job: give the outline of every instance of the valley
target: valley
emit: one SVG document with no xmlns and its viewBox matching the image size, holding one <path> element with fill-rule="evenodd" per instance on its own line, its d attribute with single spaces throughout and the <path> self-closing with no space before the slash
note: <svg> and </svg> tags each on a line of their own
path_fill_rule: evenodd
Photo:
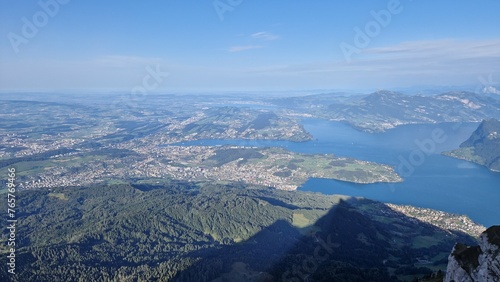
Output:
<svg viewBox="0 0 500 282">
<path fill-rule="evenodd" d="M 90 1 L 42 0 L 34 1 L 0 1 L 0 138 L 0 282 L 454 282 L 500 282 L 500 16 L 500 1 L 254 1 L 232 0 L 192 1 Z"/>
<path fill-rule="evenodd" d="M 470 182 L 458 177 L 482 173 L 483 191 L 491 191 L 499 176 L 474 170 L 464 175 L 454 167 L 453 160 L 439 154 L 460 146 L 477 127 L 476 121 L 480 114 L 463 119 L 458 123 L 421 123 L 421 119 L 381 116 L 370 124 L 365 121 L 374 117 L 358 114 L 349 122 L 306 109 L 276 106 L 274 98 L 236 97 L 198 97 L 196 105 L 187 97 L 154 97 L 133 105 L 113 102 L 111 96 L 89 101 L 64 100 L 52 103 L 50 94 L 45 101 L 4 101 L 0 131 L 0 170 L 15 168 L 19 203 L 17 243 L 18 267 L 26 269 L 12 281 L 51 280 L 55 277 L 83 277 L 88 280 L 121 280 L 130 278 L 148 280 L 193 281 L 203 279 L 297 279 L 311 275 L 316 281 L 329 273 L 342 273 L 343 280 L 405 281 L 420 277 L 441 277 L 446 269 L 448 255 L 455 242 L 470 244 L 487 228 L 481 222 L 494 222 L 495 207 L 489 204 L 496 197 L 468 189 Z M 402 177 L 401 159 L 420 149 L 414 142 L 429 139 L 437 127 L 442 133 L 442 142 L 435 143 L 433 150 L 413 172 Z M 333 103 L 353 103 L 359 96 L 333 98 Z M 3 255 L 8 253 L 5 234 L 1 238 Z M 305 259 L 317 266 L 312 270 L 301 266 Z M 367 95 L 379 98 L 388 94 L 384 92 Z M 327 256 L 315 256 L 319 246 Z M 449 183 L 422 181 L 438 178 Z M 386 128 L 382 120 L 392 120 Z M 444 205 L 442 195 L 449 200 Z"/>
</svg>

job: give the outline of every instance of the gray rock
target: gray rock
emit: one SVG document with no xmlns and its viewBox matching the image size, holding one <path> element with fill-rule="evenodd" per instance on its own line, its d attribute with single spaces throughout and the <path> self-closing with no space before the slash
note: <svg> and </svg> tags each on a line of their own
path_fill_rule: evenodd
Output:
<svg viewBox="0 0 500 282">
<path fill-rule="evenodd" d="M 444 282 L 473 282 L 477 281 L 482 282 L 500 282 L 500 226 L 492 226 L 480 235 L 478 240 L 479 246 L 469 246 L 459 243 L 455 245 L 448 259 L 447 273 Z"/>
</svg>

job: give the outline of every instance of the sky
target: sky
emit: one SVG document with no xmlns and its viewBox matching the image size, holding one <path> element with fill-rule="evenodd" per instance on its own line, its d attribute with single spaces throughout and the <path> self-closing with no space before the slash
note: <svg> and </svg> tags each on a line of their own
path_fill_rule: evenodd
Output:
<svg viewBox="0 0 500 282">
<path fill-rule="evenodd" d="M 315 89 L 372 90 L 402 87 L 470 85 L 500 83 L 500 0 L 465 1 L 459 0 L 362 0 L 358 1 L 304 0 L 158 0 L 140 1 L 54 0 L 22 1 L 0 0 L 0 91 L 141 91 L 154 92 L 279 91 Z"/>
</svg>

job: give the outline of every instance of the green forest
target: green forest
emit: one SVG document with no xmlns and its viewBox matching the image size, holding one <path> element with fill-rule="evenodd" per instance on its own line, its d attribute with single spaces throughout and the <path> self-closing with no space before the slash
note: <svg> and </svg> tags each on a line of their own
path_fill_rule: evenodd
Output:
<svg viewBox="0 0 500 282">
<path fill-rule="evenodd" d="M 339 281 L 392 281 L 427 276 L 445 269 L 448 255 L 455 242 L 474 242 L 469 235 L 447 231 L 405 216 L 378 202 L 340 196 L 328 196 L 297 191 L 291 192 L 265 188 L 236 185 L 220 185 L 169 181 L 161 185 L 139 184 L 96 185 L 89 187 L 74 187 L 18 192 L 16 205 L 23 207 L 18 212 L 16 251 L 16 275 L 7 277 L 4 271 L 0 281 L 111 281 L 210 281 L 214 279 L 224 281 L 254 277 L 258 281 L 303 281 L 304 274 L 318 281 L 329 281 L 327 277 L 337 277 Z M 0 264 L 6 265 L 6 250 L 7 230 L 2 235 Z M 422 236 L 433 237 L 432 241 L 422 240 Z M 1 224 L 7 227 L 6 219 L 1 217 Z M 5 201 L 0 204 L 0 209 L 6 210 Z"/>
</svg>

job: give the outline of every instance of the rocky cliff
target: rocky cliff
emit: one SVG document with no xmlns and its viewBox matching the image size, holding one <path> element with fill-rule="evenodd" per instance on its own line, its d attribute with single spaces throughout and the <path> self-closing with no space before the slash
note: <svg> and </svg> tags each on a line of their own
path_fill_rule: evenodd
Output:
<svg viewBox="0 0 500 282">
<path fill-rule="evenodd" d="M 474 281 L 487 282 L 496 282 L 500 281 L 500 226 L 494 226 L 489 228 L 479 236 L 479 245 L 475 246 L 469 246 L 458 243 L 454 246 L 453 250 L 448 259 L 447 273 L 444 282 L 470 282 Z"/>
</svg>

